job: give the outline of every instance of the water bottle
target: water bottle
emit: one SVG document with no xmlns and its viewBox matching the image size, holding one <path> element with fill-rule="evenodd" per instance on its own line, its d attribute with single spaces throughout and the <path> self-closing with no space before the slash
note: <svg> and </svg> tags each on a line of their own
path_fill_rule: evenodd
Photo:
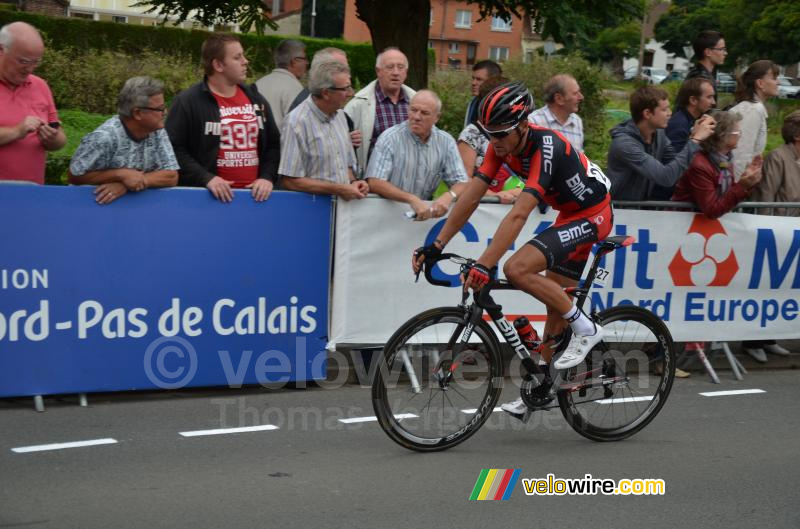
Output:
<svg viewBox="0 0 800 529">
<path fill-rule="evenodd" d="M 513 324 L 523 343 L 529 351 L 533 352 L 537 350 L 541 343 L 540 337 L 529 321 L 525 316 L 521 316 L 514 320 Z"/>
</svg>

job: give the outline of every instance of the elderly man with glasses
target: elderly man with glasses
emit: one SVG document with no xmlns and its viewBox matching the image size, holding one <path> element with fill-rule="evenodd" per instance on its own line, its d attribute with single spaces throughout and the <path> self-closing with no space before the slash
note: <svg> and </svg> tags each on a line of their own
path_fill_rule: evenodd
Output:
<svg viewBox="0 0 800 529">
<path fill-rule="evenodd" d="M 28 181 L 40 184 L 44 183 L 46 152 L 60 149 L 66 144 L 66 137 L 60 125 L 52 94 L 46 82 L 32 73 L 41 61 L 44 51 L 44 44 L 37 30 L 25 22 L 15 22 L 0 28 L 0 180 Z"/>
<path fill-rule="evenodd" d="M 342 109 L 346 100 L 353 94 L 349 67 L 338 60 L 317 63 L 312 67 L 309 82 L 310 96 L 292 111 L 285 119 L 282 130 L 280 165 L 278 169 L 284 189 L 323 195 L 334 195 L 346 200 L 365 198 L 369 191 L 367 182 L 355 179 L 356 160 L 346 118 Z"/>
<path fill-rule="evenodd" d="M 71 183 L 97 185 L 94 193 L 96 202 L 100 205 L 108 204 L 130 191 L 136 192 L 153 187 L 171 187 L 177 184 L 179 167 L 167 134 L 164 129 L 165 107 L 163 83 L 148 77 L 134 77 L 127 80 L 118 96 L 118 115 L 111 118 L 83 138 L 70 163 L 69 178 Z"/>
<path fill-rule="evenodd" d="M 406 120 L 411 99 L 416 92 L 404 84 L 408 72 L 408 59 L 398 48 L 389 47 L 379 54 L 376 59 L 376 72 L 377 78 L 355 94 L 345 107 L 345 111 L 353 120 L 355 129 L 360 130 L 363 141 L 357 148 L 358 166 L 361 171 L 365 171 L 370 157 L 379 136 L 386 130 Z"/>
</svg>

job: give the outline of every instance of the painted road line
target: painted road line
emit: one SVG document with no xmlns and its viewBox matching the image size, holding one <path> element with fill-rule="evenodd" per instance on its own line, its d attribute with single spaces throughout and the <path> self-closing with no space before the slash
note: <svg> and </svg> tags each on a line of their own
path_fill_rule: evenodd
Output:
<svg viewBox="0 0 800 529">
<path fill-rule="evenodd" d="M 346 424 L 362 423 L 367 422 L 374 422 L 378 420 L 376 416 L 368 416 L 366 417 L 360 417 L 345 419 L 339 419 L 339 422 Z M 411 418 L 418 418 L 418 415 L 412 414 L 398 414 L 393 417 L 399 420 Z"/>
<path fill-rule="evenodd" d="M 602 404 L 613 404 L 633 402 L 651 401 L 653 398 L 653 396 L 644 396 L 640 397 L 630 397 L 622 398 L 602 399 L 597 401 L 597 403 Z"/>
<path fill-rule="evenodd" d="M 219 435 L 265 431 L 280 429 L 278 426 L 270 425 L 261 425 L 258 426 L 219 429 L 179 432 L 180 436 L 189 437 Z"/>
<path fill-rule="evenodd" d="M 72 442 L 37 445 L 13 448 L 11 450 L 16 453 L 25 453 L 56 450 L 92 446 L 112 444 L 116 444 L 118 441 L 112 438 L 106 438 L 102 439 L 98 439 Z"/>
<path fill-rule="evenodd" d="M 702 396 L 710 397 L 721 396 L 741 395 L 746 394 L 753 394 L 766 393 L 766 390 L 756 389 L 747 389 L 745 390 L 736 390 L 722 391 L 708 392 L 704 392 L 698 393 Z"/>
<path fill-rule="evenodd" d="M 469 414 L 473 414 L 477 412 L 477 409 L 461 409 L 462 413 Z M 492 412 L 498 412 L 502 411 L 502 407 L 495 407 Z"/>
</svg>

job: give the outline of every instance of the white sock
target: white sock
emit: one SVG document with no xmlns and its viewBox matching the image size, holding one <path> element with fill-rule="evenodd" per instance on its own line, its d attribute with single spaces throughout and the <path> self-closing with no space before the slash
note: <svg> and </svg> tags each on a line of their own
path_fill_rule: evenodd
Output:
<svg viewBox="0 0 800 529">
<path fill-rule="evenodd" d="M 564 314 L 563 313 L 563 318 L 568 321 L 575 335 L 584 336 L 590 336 L 596 334 L 596 328 L 593 322 L 580 310 L 574 305 L 571 310 Z"/>
</svg>

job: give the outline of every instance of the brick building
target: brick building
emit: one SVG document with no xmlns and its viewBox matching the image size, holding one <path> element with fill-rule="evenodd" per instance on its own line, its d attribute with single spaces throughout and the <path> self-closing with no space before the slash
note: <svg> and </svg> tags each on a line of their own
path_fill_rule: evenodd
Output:
<svg viewBox="0 0 800 529">
<path fill-rule="evenodd" d="M 523 37 L 531 38 L 531 31 L 522 31 L 531 24 L 526 17 L 521 20 L 514 18 L 509 22 L 497 17 L 490 17 L 479 22 L 480 15 L 478 6 L 461 1 L 443 0 L 431 0 L 431 14 L 429 36 L 429 47 L 435 51 L 437 67 L 466 68 L 481 60 L 488 59 L 499 61 L 510 59 L 523 59 Z M 345 0 L 344 40 L 356 42 L 370 42 L 371 38 L 367 25 L 356 17 L 355 0 Z"/>
</svg>

